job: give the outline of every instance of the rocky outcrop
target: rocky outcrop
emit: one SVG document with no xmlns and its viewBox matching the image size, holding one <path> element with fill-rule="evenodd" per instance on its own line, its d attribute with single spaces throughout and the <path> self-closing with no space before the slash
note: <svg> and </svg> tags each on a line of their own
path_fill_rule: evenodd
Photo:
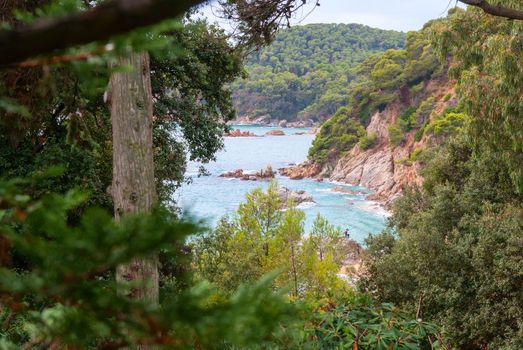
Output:
<svg viewBox="0 0 523 350">
<path fill-rule="evenodd" d="M 249 181 L 266 180 L 274 178 L 275 173 L 270 165 L 266 167 L 266 168 L 254 173 L 245 173 L 243 169 L 238 169 L 221 174 L 219 177 L 232 178 L 236 178 L 245 181 Z"/>
<path fill-rule="evenodd" d="M 271 130 L 267 132 L 264 134 L 267 136 L 283 136 L 286 134 L 281 130 Z"/>
<path fill-rule="evenodd" d="M 303 190 L 292 190 L 288 188 L 284 187 L 279 187 L 277 191 L 279 196 L 284 204 L 286 205 L 291 202 L 297 205 L 304 203 L 315 203 L 312 196 Z"/>
<path fill-rule="evenodd" d="M 295 135 L 316 135 L 318 134 L 320 129 L 318 128 L 313 128 L 309 130 L 304 132 L 297 132 L 293 134 Z"/>
<path fill-rule="evenodd" d="M 301 120 L 287 123 L 287 127 L 296 128 L 306 128 L 315 126 L 317 123 L 310 119 L 306 120 Z"/>
<path fill-rule="evenodd" d="M 284 168 L 278 169 L 279 174 L 283 176 L 289 177 L 291 179 L 295 180 L 299 180 L 305 178 L 322 178 L 319 176 L 322 170 L 322 166 L 315 163 L 305 162 L 300 164 Z"/>
<path fill-rule="evenodd" d="M 421 163 L 411 160 L 411 154 L 417 149 L 425 148 L 428 144 L 438 142 L 426 135 L 419 141 L 414 140 L 414 131 L 405 134 L 405 140 L 399 145 L 394 145 L 389 142 L 388 131 L 390 125 L 395 123 L 405 106 L 398 100 L 388 105 L 382 112 L 376 112 L 372 117 L 366 129 L 367 133 L 377 135 L 377 141 L 370 149 L 364 150 L 357 145 L 340 158 L 321 165 L 310 162 L 306 162 L 293 167 L 279 170 L 279 174 L 295 179 L 300 179 L 305 177 L 314 178 L 326 177 L 330 180 L 365 187 L 373 191 L 367 198 L 389 205 L 399 196 L 404 188 L 410 184 L 421 184 L 423 180 L 419 173 Z M 453 94 L 452 82 L 444 81 L 429 81 L 424 88 L 424 93 L 416 98 L 423 100 L 429 96 L 435 97 L 434 113 L 440 113 L 452 104 L 452 99 L 444 99 L 445 95 Z"/>
<path fill-rule="evenodd" d="M 347 194 L 356 195 L 366 194 L 365 192 L 361 191 L 357 191 L 341 186 L 336 186 L 330 190 L 332 191 L 330 192 L 335 192 Z"/>
<path fill-rule="evenodd" d="M 271 120 L 270 116 L 266 115 L 255 118 L 251 121 L 253 124 L 264 125 L 269 125 L 271 124 Z"/>
<path fill-rule="evenodd" d="M 252 125 L 271 126 L 275 126 L 283 128 L 304 128 L 317 127 L 319 123 L 311 119 L 306 120 L 292 121 L 283 120 L 277 119 L 271 119 L 270 116 L 264 115 L 266 116 L 255 117 L 257 118 L 251 118 L 248 116 L 237 116 L 232 123 L 240 125 Z"/>
<path fill-rule="evenodd" d="M 388 129 L 399 117 L 402 105 L 397 101 L 388 105 L 384 111 L 375 113 L 366 129 L 367 133 L 377 135 L 378 140 L 375 146 L 367 150 L 363 150 L 358 146 L 353 147 L 348 153 L 338 160 L 329 177 L 332 180 L 365 187 L 375 191 L 367 198 L 389 205 L 399 196 L 404 188 L 410 184 L 420 184 L 424 181 L 419 173 L 421 163 L 414 161 L 410 161 L 411 155 L 415 149 L 425 148 L 429 142 L 435 143 L 426 135 L 419 141 L 414 140 L 414 131 L 405 134 L 405 140 L 399 145 L 394 145 L 389 142 Z M 433 96 L 436 101 L 434 108 L 434 113 L 440 113 L 453 102 L 445 99 L 444 96 L 453 92 L 452 84 L 446 81 L 430 81 L 425 87 L 424 97 Z"/>
<path fill-rule="evenodd" d="M 257 135 L 249 131 L 242 131 L 239 129 L 234 129 L 236 130 L 232 130 L 225 134 L 224 136 L 229 137 L 252 137 L 257 136 Z"/>
</svg>

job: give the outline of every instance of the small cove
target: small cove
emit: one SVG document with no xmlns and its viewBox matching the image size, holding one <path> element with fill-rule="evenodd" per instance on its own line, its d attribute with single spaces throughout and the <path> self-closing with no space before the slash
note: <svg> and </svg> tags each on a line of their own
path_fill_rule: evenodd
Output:
<svg viewBox="0 0 523 350">
<path fill-rule="evenodd" d="M 175 199 L 184 211 L 204 220 L 211 227 L 224 215 L 234 213 L 239 204 L 243 201 L 247 192 L 259 186 L 266 188 L 268 181 L 244 181 L 219 177 L 224 172 L 239 169 L 246 171 L 257 171 L 271 165 L 273 170 L 306 160 L 308 150 L 315 135 L 296 135 L 309 129 L 289 128 L 274 128 L 248 125 L 250 126 L 233 126 L 243 131 L 249 131 L 262 136 L 268 131 L 277 129 L 285 132 L 285 136 L 245 137 L 226 137 L 224 141 L 225 148 L 217 154 L 217 160 L 204 166 L 210 175 L 197 177 L 199 163 L 189 162 L 186 175 L 193 176 L 193 181 L 178 190 Z M 331 191 L 339 185 L 355 191 L 370 192 L 362 187 L 327 182 L 318 182 L 312 179 L 292 180 L 277 175 L 278 184 L 294 190 L 305 190 L 314 197 L 315 204 L 305 203 L 299 207 L 306 212 L 306 231 L 310 230 L 315 216 L 319 213 L 335 225 L 350 229 L 351 237 L 361 243 L 369 233 L 376 233 L 382 230 L 386 222 L 385 212 L 373 202 L 365 200 L 365 194 L 350 194 Z"/>
</svg>

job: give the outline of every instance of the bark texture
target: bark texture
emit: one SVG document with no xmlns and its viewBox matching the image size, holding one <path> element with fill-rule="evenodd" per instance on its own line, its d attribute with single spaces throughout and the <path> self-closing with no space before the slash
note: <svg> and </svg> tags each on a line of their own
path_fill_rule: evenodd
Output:
<svg viewBox="0 0 523 350">
<path fill-rule="evenodd" d="M 487 0 L 458 0 L 461 2 L 468 5 L 478 7 L 482 9 L 486 13 L 494 16 L 503 17 L 510 19 L 519 20 L 523 20 L 523 11 L 517 9 L 500 6 L 490 4 Z"/>
<path fill-rule="evenodd" d="M 51 53 L 56 50 L 97 41 L 107 40 L 112 36 L 122 34 L 137 28 L 154 24 L 166 19 L 181 16 L 193 6 L 203 2 L 203 0 L 113 0 L 102 3 L 94 8 L 58 18 L 41 18 L 31 23 L 17 26 L 12 29 L 0 30 L 0 65 L 12 64 L 34 56 Z"/>
<path fill-rule="evenodd" d="M 152 95 L 150 78 L 149 59 L 148 53 L 133 53 L 119 59 L 119 64 L 134 67 L 133 71 L 129 72 L 115 73 L 111 78 L 110 91 L 111 115 L 113 139 L 113 174 L 112 191 L 116 219 L 128 214 L 148 211 L 155 205 L 157 198 L 154 175 L 152 129 L 153 117 Z M 158 302 L 158 260 L 156 256 L 148 259 L 136 259 L 128 264 L 120 266 L 117 270 L 117 282 L 137 282 L 144 285 L 131 290 L 130 298 L 143 299 Z"/>
</svg>

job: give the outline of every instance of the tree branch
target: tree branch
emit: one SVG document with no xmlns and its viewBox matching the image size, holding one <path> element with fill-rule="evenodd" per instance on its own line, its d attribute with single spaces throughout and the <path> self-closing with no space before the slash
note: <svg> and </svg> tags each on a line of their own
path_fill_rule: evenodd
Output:
<svg viewBox="0 0 523 350">
<path fill-rule="evenodd" d="M 505 7 L 500 6 L 492 5 L 485 0 L 457 0 L 465 4 L 481 8 L 485 13 L 500 17 L 504 17 L 510 19 L 523 20 L 523 11 Z"/>
<path fill-rule="evenodd" d="M 205 0 L 112 0 L 91 9 L 60 18 L 45 18 L 39 19 L 32 23 L 10 30 L 0 30 L 0 65 L 12 64 L 38 55 L 48 54 L 55 50 L 102 40 L 106 40 L 112 36 L 122 34 L 137 28 L 154 24 L 166 19 L 180 16 L 193 6 L 203 2 Z"/>
</svg>

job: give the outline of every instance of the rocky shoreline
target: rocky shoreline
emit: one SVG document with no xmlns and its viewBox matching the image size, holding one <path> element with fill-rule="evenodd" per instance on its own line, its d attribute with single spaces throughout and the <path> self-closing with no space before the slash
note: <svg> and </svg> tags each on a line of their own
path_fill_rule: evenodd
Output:
<svg viewBox="0 0 523 350">
<path fill-rule="evenodd" d="M 242 169 L 238 169 L 222 173 L 219 177 L 227 178 L 231 178 L 238 179 L 242 181 L 248 181 L 269 180 L 273 179 L 276 173 L 269 164 L 266 168 L 253 173 L 247 173 Z M 310 194 L 303 190 L 292 190 L 286 187 L 280 186 L 277 191 L 279 196 L 284 204 L 287 205 L 291 201 L 296 205 L 304 203 L 316 203 L 313 198 Z"/>
<path fill-rule="evenodd" d="M 399 144 L 390 142 L 389 127 L 396 124 L 405 108 L 405 100 L 418 98 L 421 102 L 430 96 L 434 98 L 434 105 L 432 113 L 438 115 L 456 104 L 456 99 L 444 97 L 454 95 L 452 82 L 445 79 L 440 81 L 430 81 L 425 84 L 423 92 L 415 96 L 405 96 L 387 105 L 384 110 L 375 112 L 366 128 L 367 135 L 375 135 L 377 141 L 370 147 L 363 149 L 356 143 L 348 152 L 334 157 L 321 164 L 308 161 L 286 169 L 280 169 L 279 173 L 292 179 L 312 178 L 317 179 L 327 179 L 333 182 L 337 182 L 364 187 L 374 192 L 365 199 L 380 203 L 384 208 L 389 209 L 394 201 L 401 196 L 403 190 L 410 185 L 420 185 L 424 182 L 420 172 L 422 164 L 415 155 L 440 141 L 429 133 L 424 133 L 420 136 L 413 131 L 405 132 L 402 140 Z"/>
<path fill-rule="evenodd" d="M 293 180 L 299 180 L 309 178 L 318 181 L 330 180 L 328 181 L 343 183 L 349 185 L 362 186 L 374 192 L 372 193 L 352 190 L 342 186 L 336 186 L 331 189 L 332 192 L 337 192 L 355 195 L 365 195 L 365 200 L 376 202 L 387 214 L 393 201 L 399 194 L 398 188 L 393 187 L 388 187 L 387 181 L 381 182 L 381 178 L 374 182 L 368 180 L 373 178 L 362 178 L 366 176 L 363 169 L 350 169 L 353 171 L 359 171 L 359 178 L 353 178 L 341 176 L 344 173 L 339 170 L 338 165 L 322 165 L 312 162 L 306 161 L 306 162 L 284 168 L 278 169 L 278 173 Z M 369 163 L 368 166 L 379 173 L 381 168 L 380 164 L 373 163 Z M 379 184 L 385 184 L 385 189 L 379 186 Z M 350 164 L 346 165 L 342 170 L 346 169 Z M 386 193 L 386 188 L 392 191 Z M 387 172 L 385 176 L 389 175 Z"/>
<path fill-rule="evenodd" d="M 313 198 L 310 194 L 303 190 L 292 190 L 288 188 L 284 187 L 278 187 L 278 194 L 283 203 L 284 203 L 286 207 L 291 200 L 295 205 L 306 203 L 316 203 Z"/>
<path fill-rule="evenodd" d="M 276 129 L 267 131 L 264 135 L 258 135 L 250 131 L 242 131 L 239 129 L 233 129 L 223 135 L 226 137 L 253 137 L 276 136 L 283 136 L 288 135 L 282 130 Z M 301 132 L 296 132 L 289 135 L 315 135 L 319 132 L 319 128 L 314 128 L 307 131 Z M 259 125 L 257 124 L 244 124 L 247 125 Z"/>
<path fill-rule="evenodd" d="M 276 119 L 271 119 L 270 116 L 264 115 L 266 116 L 255 117 L 257 118 L 251 118 L 247 116 L 239 116 L 230 124 L 237 125 L 256 125 L 268 127 L 294 128 L 310 128 L 317 127 L 321 124 L 311 119 L 295 121 L 291 121 Z"/>
<path fill-rule="evenodd" d="M 270 180 L 274 178 L 275 173 L 270 165 L 263 169 L 254 173 L 247 173 L 242 169 L 238 169 L 221 174 L 219 177 L 230 178 L 236 178 L 245 181 Z"/>
<path fill-rule="evenodd" d="M 249 131 L 242 131 L 239 129 L 233 129 L 223 135 L 226 137 L 257 137 L 259 136 L 254 133 Z"/>
</svg>

